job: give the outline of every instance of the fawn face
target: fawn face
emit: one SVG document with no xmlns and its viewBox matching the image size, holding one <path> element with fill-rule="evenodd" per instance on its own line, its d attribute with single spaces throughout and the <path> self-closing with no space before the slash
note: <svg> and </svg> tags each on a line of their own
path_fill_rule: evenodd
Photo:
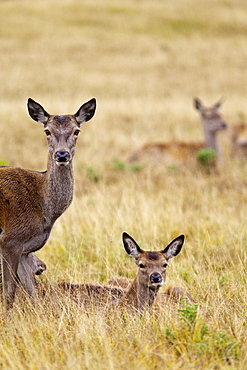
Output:
<svg viewBox="0 0 247 370">
<path fill-rule="evenodd" d="M 159 287 L 163 285 L 166 279 L 166 269 L 168 265 L 168 261 L 165 257 L 162 252 L 143 252 L 140 257 L 136 259 L 136 263 L 138 267 L 138 278 L 141 284 L 150 287 Z"/>
<path fill-rule="evenodd" d="M 36 121 L 42 123 L 45 129 L 44 131 L 47 137 L 48 144 L 50 155 L 58 166 L 65 166 L 69 164 L 73 158 L 75 151 L 75 147 L 78 136 L 80 132 L 80 125 L 93 117 L 96 107 L 96 100 L 92 99 L 80 107 L 76 114 L 72 115 L 51 115 L 45 111 L 43 107 L 38 103 L 31 99 L 28 99 L 28 108 L 30 116 Z"/>
<path fill-rule="evenodd" d="M 138 245 L 133 238 L 128 235 L 127 233 L 123 233 L 123 241 L 126 252 L 134 258 L 135 262 L 138 267 L 138 273 L 137 277 L 138 283 L 150 288 L 154 288 L 162 286 L 164 284 L 166 277 L 166 268 L 167 268 L 169 259 L 177 255 L 181 250 L 184 241 L 184 237 L 185 236 L 181 235 L 172 241 L 164 250 L 156 252 L 150 251 L 143 251 Z"/>
</svg>

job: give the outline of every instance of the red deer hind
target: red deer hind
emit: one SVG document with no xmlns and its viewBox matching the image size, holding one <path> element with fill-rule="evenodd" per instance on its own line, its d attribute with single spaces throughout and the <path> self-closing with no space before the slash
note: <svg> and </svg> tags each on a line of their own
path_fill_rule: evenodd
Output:
<svg viewBox="0 0 247 370">
<path fill-rule="evenodd" d="M 30 253 L 37 251 L 45 245 L 55 221 L 69 206 L 73 197 L 73 177 L 72 162 L 75 152 L 75 147 L 81 124 L 91 119 L 95 113 L 96 101 L 94 98 L 82 105 L 74 115 L 51 115 L 38 103 L 28 98 L 28 110 L 32 119 L 43 124 L 48 143 L 48 160 L 47 171 L 41 172 L 12 167 L 0 167 L 0 243 L 2 260 L 3 294 L 7 311 L 13 307 L 17 283 L 20 281 L 26 291 L 33 297 L 36 292 L 36 284 L 33 265 Z"/>
</svg>

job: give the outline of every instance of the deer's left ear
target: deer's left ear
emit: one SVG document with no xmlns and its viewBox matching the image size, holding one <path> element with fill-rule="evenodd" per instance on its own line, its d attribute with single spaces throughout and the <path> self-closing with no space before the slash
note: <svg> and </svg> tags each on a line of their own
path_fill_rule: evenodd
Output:
<svg viewBox="0 0 247 370">
<path fill-rule="evenodd" d="M 127 253 L 132 256 L 135 260 L 137 260 L 143 252 L 141 249 L 132 237 L 125 232 L 124 232 L 122 236 L 124 247 Z"/>
<path fill-rule="evenodd" d="M 90 120 L 94 115 L 96 108 L 96 99 L 94 98 L 89 101 L 83 104 L 79 109 L 74 116 L 79 126 L 83 123 Z"/>
<path fill-rule="evenodd" d="M 216 104 L 215 102 L 214 107 L 217 111 L 218 110 L 222 107 L 221 106 L 223 103 L 224 102 L 222 98 L 220 98 L 220 99 Z"/>
<path fill-rule="evenodd" d="M 184 235 L 180 235 L 180 236 L 174 239 L 162 252 L 167 260 L 168 260 L 176 256 L 181 251 L 184 241 Z"/>
</svg>

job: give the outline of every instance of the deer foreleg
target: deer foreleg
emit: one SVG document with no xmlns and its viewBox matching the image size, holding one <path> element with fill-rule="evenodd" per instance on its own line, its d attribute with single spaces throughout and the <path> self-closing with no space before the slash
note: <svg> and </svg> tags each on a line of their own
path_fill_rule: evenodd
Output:
<svg viewBox="0 0 247 370">
<path fill-rule="evenodd" d="M 21 255 L 21 251 L 18 250 L 6 248 L 7 249 L 2 249 L 1 263 L 2 267 L 3 290 L 3 295 L 6 307 L 6 311 L 8 312 L 13 306 L 15 295 L 16 289 L 18 282 L 17 270 L 19 261 Z"/>
</svg>

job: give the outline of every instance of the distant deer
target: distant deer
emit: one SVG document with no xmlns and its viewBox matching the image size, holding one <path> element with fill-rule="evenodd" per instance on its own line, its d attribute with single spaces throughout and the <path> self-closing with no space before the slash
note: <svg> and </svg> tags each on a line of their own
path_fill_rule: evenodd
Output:
<svg viewBox="0 0 247 370">
<path fill-rule="evenodd" d="M 217 136 L 219 131 L 227 130 L 227 124 L 220 114 L 221 100 L 210 107 L 206 107 L 201 103 L 199 99 L 195 98 L 194 103 L 195 108 L 201 113 L 201 120 L 203 128 L 205 140 L 204 142 L 193 142 L 173 141 L 165 143 L 164 142 L 148 143 L 143 146 L 129 157 L 129 162 L 153 162 L 169 162 L 173 163 L 173 161 L 180 163 L 186 163 L 196 158 L 198 151 L 205 148 L 212 149 L 215 153 L 217 158 L 222 158 Z"/>
<path fill-rule="evenodd" d="M 230 135 L 232 147 L 231 150 L 232 156 L 236 156 L 240 157 L 245 158 L 247 157 L 247 124 L 244 122 L 239 122 L 232 125 L 231 126 L 230 131 Z"/>
<path fill-rule="evenodd" d="M 138 272 L 136 277 L 128 288 L 126 292 L 121 299 L 116 302 L 119 307 L 133 308 L 138 311 L 142 311 L 146 308 L 150 308 L 153 304 L 157 296 L 160 287 L 165 283 L 166 277 L 166 270 L 169 260 L 174 257 L 181 251 L 184 241 L 184 236 L 181 235 L 175 239 L 163 250 L 157 252 L 153 251 L 143 251 L 138 245 L 133 238 L 126 233 L 123 233 L 123 242 L 126 252 L 133 257 L 138 267 Z"/>
<path fill-rule="evenodd" d="M 28 110 L 32 119 L 43 124 L 48 143 L 48 160 L 47 171 L 39 172 L 11 167 L 0 167 L 0 243 L 2 259 L 3 293 L 7 312 L 13 305 L 16 288 L 19 280 L 30 295 L 34 297 L 36 290 L 36 283 L 33 269 L 29 267 L 30 253 L 38 250 L 43 247 L 49 237 L 52 228 L 55 221 L 70 205 L 73 195 L 73 181 L 72 160 L 75 153 L 75 147 L 81 124 L 91 119 L 95 113 L 96 105 L 96 100 L 92 99 L 81 106 L 74 115 L 51 115 L 38 103 L 28 98 Z"/>
</svg>

